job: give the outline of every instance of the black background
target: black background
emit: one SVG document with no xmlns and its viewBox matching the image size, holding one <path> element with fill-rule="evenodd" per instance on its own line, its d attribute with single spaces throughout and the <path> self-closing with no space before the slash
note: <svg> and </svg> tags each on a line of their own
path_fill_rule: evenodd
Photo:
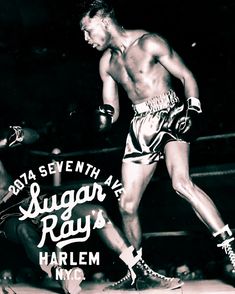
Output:
<svg viewBox="0 0 235 294">
<path fill-rule="evenodd" d="M 63 120 L 71 108 L 78 107 L 86 117 L 91 113 L 93 107 L 101 103 L 101 84 L 98 72 L 98 64 L 101 53 L 89 47 L 84 41 L 79 28 L 79 16 L 83 2 L 75 1 L 36 0 L 34 1 L 18 0 L 0 1 L 0 65 L 1 84 L 0 84 L 2 119 L 6 121 L 23 121 L 30 125 L 38 127 L 53 122 L 57 125 L 59 120 Z M 143 2 L 118 0 L 113 2 L 119 22 L 127 28 L 141 28 L 159 33 L 166 37 L 172 45 L 181 55 L 194 73 L 199 83 L 204 112 L 207 119 L 204 130 L 205 134 L 220 133 L 234 131 L 233 116 L 234 118 L 234 36 L 233 16 L 235 11 L 235 1 L 141 1 Z M 122 90 L 120 95 L 127 107 L 122 113 L 125 118 L 128 113 L 129 102 Z"/>
<path fill-rule="evenodd" d="M 0 0 L 0 70 L 1 120 L 2 126 L 10 124 L 24 124 L 41 130 L 44 135 L 39 143 L 35 144 L 34 149 L 51 152 L 54 147 L 59 147 L 63 152 L 80 151 L 84 149 L 123 146 L 128 128 L 128 123 L 132 115 L 131 106 L 124 92 L 120 88 L 121 116 L 111 132 L 103 137 L 93 133 L 89 120 L 95 107 L 101 103 L 101 83 L 98 72 L 98 64 L 101 53 L 89 47 L 84 41 L 79 28 L 79 15 L 84 2 L 63 0 Z M 234 119 L 235 115 L 234 98 L 235 94 L 234 83 L 234 50 L 235 28 L 234 24 L 235 2 L 231 0 L 187 1 L 129 1 L 119 0 L 114 2 L 118 21 L 129 29 L 144 29 L 162 34 L 178 52 L 192 70 L 198 80 L 204 115 L 203 136 L 235 132 Z M 175 197 L 168 179 L 164 178 L 157 192 L 165 197 L 155 197 L 156 182 L 151 183 L 142 204 L 141 216 L 144 231 L 191 230 L 201 230 L 202 226 L 187 203 Z M 205 249 L 201 239 L 176 240 L 173 249 L 169 242 L 158 243 L 156 247 L 153 241 L 149 247 L 149 254 L 156 253 L 155 257 L 160 259 L 163 255 L 169 259 L 173 256 L 176 261 L 193 256 L 197 263 L 203 262 L 203 253 L 209 258 L 210 246 L 209 239 Z M 213 198 L 227 220 L 234 225 L 234 174 L 230 177 L 209 177 L 196 180 Z M 204 143 L 192 147 L 192 166 L 234 162 L 234 141 Z M 25 150 L 17 149 L 12 152 L 1 154 L 1 158 L 8 169 L 15 176 L 33 166 L 37 166 L 50 158 L 25 155 Z M 110 156 L 107 154 L 87 159 L 97 165 L 113 170 L 119 177 L 121 154 Z M 74 124 L 68 123 L 70 111 L 74 109 L 78 110 L 79 115 Z M 14 260 L 2 255 L 6 264 L 13 264 Z M 3 243 L 9 250 L 11 245 Z M 167 255 L 167 249 L 171 250 L 171 254 Z M 106 266 L 111 266 L 111 262 L 106 262 Z"/>
</svg>

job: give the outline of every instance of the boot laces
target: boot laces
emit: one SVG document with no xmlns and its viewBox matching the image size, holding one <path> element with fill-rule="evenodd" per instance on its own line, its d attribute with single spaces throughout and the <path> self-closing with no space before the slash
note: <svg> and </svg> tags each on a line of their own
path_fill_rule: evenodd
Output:
<svg viewBox="0 0 235 294">
<path fill-rule="evenodd" d="M 170 281 L 174 278 L 170 278 L 158 273 L 158 272 L 153 271 L 145 262 L 144 260 L 140 260 L 140 261 L 144 268 L 145 274 L 148 274 L 163 280 L 166 281 Z"/>
<path fill-rule="evenodd" d="M 130 271 L 128 270 L 127 274 L 122 278 L 118 281 L 112 284 L 111 287 L 117 286 L 118 285 L 130 279 L 132 280 Z"/>
<path fill-rule="evenodd" d="M 233 272 L 235 272 L 235 254 L 233 249 L 230 243 L 234 240 L 233 236 L 232 238 L 225 240 L 220 244 L 217 245 L 217 246 L 222 248 L 228 256 L 230 260 L 233 267 Z"/>
<path fill-rule="evenodd" d="M 19 126 L 10 126 L 11 130 L 12 128 L 14 132 L 11 136 L 10 135 L 8 141 L 10 142 L 9 145 L 10 146 L 11 146 L 18 142 L 22 142 L 23 140 L 23 131 L 21 127 Z"/>
</svg>

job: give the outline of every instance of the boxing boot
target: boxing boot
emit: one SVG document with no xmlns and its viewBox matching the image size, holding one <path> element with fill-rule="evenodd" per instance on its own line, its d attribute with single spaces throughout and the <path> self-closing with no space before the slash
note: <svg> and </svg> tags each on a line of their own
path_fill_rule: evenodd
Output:
<svg viewBox="0 0 235 294">
<path fill-rule="evenodd" d="M 212 235 L 219 240 L 218 241 L 217 247 L 223 249 L 225 254 L 225 259 L 224 259 L 222 271 L 223 271 L 223 275 L 222 277 L 224 281 L 230 284 L 234 287 L 235 287 L 235 247 L 234 238 L 230 229 L 228 225 L 225 225 L 222 229 Z"/>
<path fill-rule="evenodd" d="M 114 290 L 136 290 L 136 286 L 135 281 L 133 281 L 130 270 L 128 270 L 125 276 L 118 281 L 104 288 L 103 291 Z"/>
<path fill-rule="evenodd" d="M 10 126 L 10 127 L 2 131 L 1 130 L 0 139 L 0 149 L 4 149 L 10 147 L 14 147 L 18 146 L 22 144 L 31 144 L 33 143 L 39 139 L 39 135 L 35 130 L 28 128 L 23 128 L 19 126 Z"/>
<path fill-rule="evenodd" d="M 184 284 L 180 279 L 171 277 L 167 277 L 156 272 L 151 269 L 142 258 L 133 268 L 133 270 L 137 276 L 136 283 L 136 289 L 138 290 L 142 290 L 154 288 L 162 288 L 172 290 L 179 288 Z"/>
<path fill-rule="evenodd" d="M 126 275 L 122 279 L 115 283 L 105 288 L 104 291 L 109 290 L 141 290 L 157 288 L 172 289 L 180 288 L 184 283 L 179 279 L 166 277 L 152 270 L 146 263 L 142 258 L 142 249 L 136 252 L 133 246 L 130 246 L 121 253 L 120 258 L 125 262 L 129 269 Z"/>
</svg>

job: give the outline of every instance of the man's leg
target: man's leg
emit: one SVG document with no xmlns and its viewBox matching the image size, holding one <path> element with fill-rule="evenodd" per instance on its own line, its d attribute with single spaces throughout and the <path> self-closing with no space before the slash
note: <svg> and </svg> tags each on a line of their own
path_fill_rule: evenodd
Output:
<svg viewBox="0 0 235 294">
<path fill-rule="evenodd" d="M 17 217 L 13 217 L 8 219 L 7 219 L 4 224 L 4 232 L 7 239 L 13 242 L 21 245 L 24 249 L 26 254 L 29 259 L 34 265 L 38 267 L 39 265 L 39 253 L 42 252 L 50 252 L 49 248 L 46 245 L 39 249 L 37 246 L 40 241 L 40 237 L 39 233 L 34 225 L 29 221 L 20 221 Z M 48 274 L 50 274 L 51 269 L 51 265 L 41 265 L 41 269 Z"/>
<path fill-rule="evenodd" d="M 126 264 L 128 268 L 128 272 L 126 276 L 119 281 L 108 287 L 104 290 L 122 290 L 133 289 L 141 290 L 151 288 L 163 288 L 174 289 L 178 288 L 182 286 L 182 282 L 178 279 L 170 278 L 166 277 L 155 272 L 146 264 L 142 258 L 141 250 L 137 252 L 133 246 L 127 241 L 121 232 L 112 222 L 109 218 L 105 210 L 101 206 L 90 204 L 84 204 L 82 205 L 77 205 L 73 210 L 72 219 L 76 219 L 90 215 L 92 224 L 96 224 L 97 220 L 102 222 L 104 224 L 102 228 L 98 229 L 97 228 L 97 232 L 106 245 L 113 250 L 118 254 L 120 259 Z"/>
<path fill-rule="evenodd" d="M 49 277 L 55 278 L 54 272 L 57 265 L 47 264 L 48 263 L 43 264 L 39 264 L 39 253 L 44 252 L 50 255 L 51 250 L 46 246 L 39 248 L 37 246 L 40 241 L 40 234 L 37 229 L 36 226 L 29 221 L 21 221 L 16 217 L 12 217 L 5 221 L 4 228 L 4 232 L 7 239 L 16 243 L 22 245 L 30 261 L 36 266 L 40 266 L 41 270 L 45 272 Z M 66 294 L 78 294 L 81 289 L 79 286 L 83 278 L 83 272 L 78 268 L 74 268 L 71 272 L 69 279 L 65 279 L 60 283 L 63 289 Z M 80 281 L 77 277 L 77 273 L 75 274 L 75 270 L 80 272 Z M 76 281 L 73 277 L 73 272 L 76 278 Z"/>
<path fill-rule="evenodd" d="M 92 226 L 98 221 L 102 222 L 103 226 L 99 229 L 96 230 L 98 234 L 108 247 L 113 250 L 119 255 L 125 249 L 131 245 L 124 237 L 119 229 L 112 223 L 103 207 L 99 205 L 86 203 L 87 204 L 79 204 L 73 208 L 72 213 L 71 219 L 76 220 L 79 218 L 84 218 L 90 214 L 90 218 Z M 55 212 L 58 218 L 58 226 L 62 225 L 63 221 L 61 218 L 61 215 L 64 211 L 64 209 L 61 209 Z"/>
<path fill-rule="evenodd" d="M 223 221 L 215 205 L 208 195 L 193 183 L 189 175 L 189 145 L 185 143 L 173 141 L 175 142 L 170 142 L 165 146 L 166 163 L 169 174 L 172 180 L 173 187 L 177 194 L 178 194 L 189 202 L 197 215 L 208 228 L 215 238 L 217 236 L 219 244 L 217 246 L 225 250 L 226 256 L 229 261 L 229 265 L 225 272 L 226 276 L 235 287 L 235 253 L 231 243 L 234 239 L 231 231 L 228 226 Z"/>
<path fill-rule="evenodd" d="M 125 192 L 121 195 L 119 204 L 123 222 L 123 226 L 125 234 L 128 240 L 136 249 L 140 249 L 141 239 L 141 228 L 138 215 L 138 208 L 143 194 L 156 168 L 156 163 L 151 164 L 147 165 L 132 163 L 123 162 L 122 169 L 122 179 Z"/>
<path fill-rule="evenodd" d="M 189 144 L 181 142 L 173 141 L 167 144 L 165 148 L 166 164 L 168 171 L 172 181 L 173 188 L 176 192 L 178 194 L 189 202 L 194 210 L 198 216 L 204 223 L 209 229 L 211 233 L 215 233 L 223 228 L 225 224 L 224 223 L 215 205 L 208 195 L 192 182 L 189 173 Z"/>
</svg>

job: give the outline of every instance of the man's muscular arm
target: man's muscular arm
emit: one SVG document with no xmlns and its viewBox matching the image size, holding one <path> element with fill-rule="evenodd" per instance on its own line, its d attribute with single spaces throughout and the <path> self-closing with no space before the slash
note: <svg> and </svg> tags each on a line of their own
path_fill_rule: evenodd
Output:
<svg viewBox="0 0 235 294">
<path fill-rule="evenodd" d="M 144 50 L 145 50 L 160 62 L 161 65 L 171 74 L 177 78 L 181 81 L 184 87 L 185 96 L 186 98 L 193 97 L 199 98 L 199 91 L 197 83 L 195 78 L 193 74 L 185 64 L 179 55 L 171 48 L 166 40 L 155 34 L 146 35 L 144 42 Z"/>
<path fill-rule="evenodd" d="M 181 138 L 183 138 L 187 141 L 191 141 L 196 138 L 199 134 L 200 126 L 199 119 L 199 115 L 202 111 L 201 108 L 201 104 L 199 98 L 199 92 L 197 83 L 192 73 L 186 66 L 181 58 L 168 44 L 165 40 L 156 35 L 150 35 L 146 41 L 144 46 L 146 51 L 159 61 L 162 66 L 171 74 L 177 78 L 180 79 L 184 87 L 185 97 L 187 102 L 185 106 L 185 114 L 179 118 L 175 118 L 174 127 L 175 133 L 181 134 Z"/>
<path fill-rule="evenodd" d="M 111 55 L 109 50 L 107 50 L 103 55 L 100 61 L 100 74 L 103 84 L 103 88 L 102 92 L 103 98 L 103 103 L 111 105 L 114 109 L 114 113 L 112 122 L 114 122 L 118 119 L 119 115 L 119 103 L 118 88 L 116 83 L 108 72 L 110 59 Z"/>
</svg>

